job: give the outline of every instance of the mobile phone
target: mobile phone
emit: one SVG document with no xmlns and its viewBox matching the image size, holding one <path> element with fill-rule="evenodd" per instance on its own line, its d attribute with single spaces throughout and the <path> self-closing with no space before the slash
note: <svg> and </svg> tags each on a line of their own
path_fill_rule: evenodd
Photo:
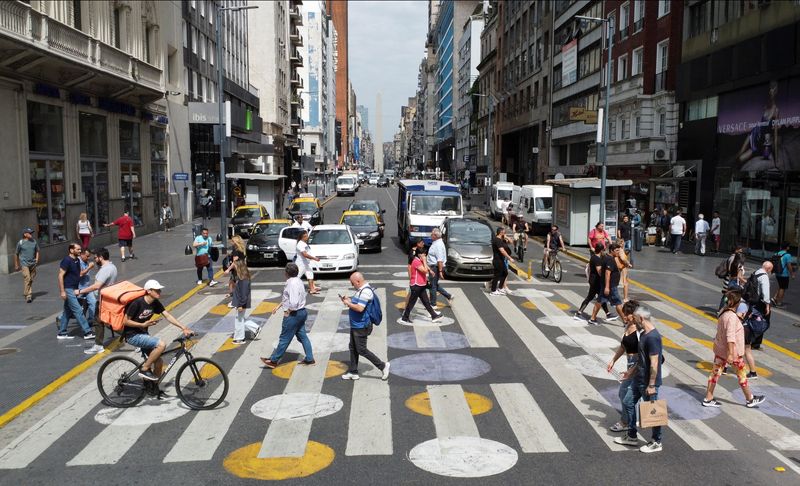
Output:
<svg viewBox="0 0 800 486">
<path fill-rule="evenodd" d="M 340 294 L 338 294 L 338 295 L 341 301 L 342 300 L 344 299 L 344 296 Z"/>
</svg>

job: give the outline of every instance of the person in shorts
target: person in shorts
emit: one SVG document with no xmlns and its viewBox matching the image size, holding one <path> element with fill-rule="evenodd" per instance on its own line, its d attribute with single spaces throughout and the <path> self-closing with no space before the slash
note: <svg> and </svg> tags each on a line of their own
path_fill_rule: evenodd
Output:
<svg viewBox="0 0 800 486">
<path fill-rule="evenodd" d="M 309 234 L 308 231 L 303 231 L 298 238 L 296 248 L 296 263 L 299 269 L 299 274 L 302 278 L 304 274 L 309 284 L 309 294 L 318 294 L 322 288 L 315 284 L 314 279 L 314 274 L 311 268 L 310 259 L 319 262 L 320 258 L 313 256 L 310 252 L 310 247 L 308 243 Z"/>
<path fill-rule="evenodd" d="M 158 281 L 151 279 L 144 284 L 145 295 L 133 301 L 126 306 L 124 322 L 123 337 L 127 343 L 142 350 L 148 357 L 139 370 L 139 376 L 144 379 L 157 382 L 163 368 L 163 363 L 160 357 L 167 346 L 163 339 L 149 335 L 148 329 L 161 321 L 156 316 L 163 316 L 168 322 L 182 330 L 183 335 L 188 337 L 193 334 L 191 330 L 180 322 L 166 310 L 159 299 L 163 286 Z"/>
<path fill-rule="evenodd" d="M 789 252 L 790 246 L 790 242 L 784 242 L 781 247 L 780 251 L 776 254 L 780 259 L 780 266 L 774 269 L 774 271 L 779 288 L 772 300 L 775 307 L 783 307 L 783 302 L 786 289 L 788 289 L 790 278 L 795 279 L 795 270 L 792 261 L 792 257 Z"/>
<path fill-rule="evenodd" d="M 137 259 L 136 258 L 133 252 L 133 241 L 136 236 L 134 227 L 134 223 L 127 210 L 125 210 L 122 216 L 110 223 L 104 225 L 104 227 L 116 226 L 119 228 L 118 233 L 118 244 L 120 251 L 121 262 L 125 262 L 126 258 L 126 247 L 129 255 L 128 258 L 131 259 Z"/>
<path fill-rule="evenodd" d="M 593 325 L 597 325 L 596 317 L 601 307 L 605 304 L 615 307 L 619 316 L 625 316 L 622 307 L 622 300 L 619 295 L 618 290 L 621 274 L 616 262 L 614 255 L 620 248 L 620 244 L 614 243 L 609 248 L 609 253 L 603 257 L 602 272 L 602 280 L 599 287 L 599 295 L 597 300 L 593 309 L 592 315 L 588 322 Z"/>
</svg>

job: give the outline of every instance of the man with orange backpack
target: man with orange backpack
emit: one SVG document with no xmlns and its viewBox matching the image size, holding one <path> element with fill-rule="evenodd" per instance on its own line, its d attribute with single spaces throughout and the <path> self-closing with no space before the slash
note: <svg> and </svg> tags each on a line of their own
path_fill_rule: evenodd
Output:
<svg viewBox="0 0 800 486">
<path fill-rule="evenodd" d="M 101 300 L 99 294 L 101 289 L 116 283 L 118 273 L 115 265 L 110 260 L 109 251 L 105 248 L 99 248 L 95 250 L 95 262 L 99 269 L 95 276 L 95 282 L 91 285 L 75 291 L 77 296 L 94 293 L 97 300 Z M 104 336 L 105 324 L 99 320 L 96 316 L 92 316 L 95 329 L 95 344 L 91 347 L 84 350 L 84 353 L 89 355 L 101 353 L 105 350 L 103 346 L 104 342 Z"/>
</svg>

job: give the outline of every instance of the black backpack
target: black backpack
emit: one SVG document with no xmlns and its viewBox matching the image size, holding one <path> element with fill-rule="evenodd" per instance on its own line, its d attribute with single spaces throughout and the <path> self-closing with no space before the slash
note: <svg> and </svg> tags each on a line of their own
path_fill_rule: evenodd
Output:
<svg viewBox="0 0 800 486">
<path fill-rule="evenodd" d="M 773 267 L 772 273 L 778 274 L 782 274 L 784 270 L 782 260 L 783 255 L 786 253 L 784 249 L 771 256 L 770 261 L 772 263 Z"/>
<path fill-rule="evenodd" d="M 748 278 L 743 288 L 742 297 L 750 306 L 758 303 L 762 300 L 761 298 L 758 278 L 763 275 L 766 276 L 766 274 L 762 274 L 760 275 L 753 272 Z"/>
<path fill-rule="evenodd" d="M 715 274 L 718 278 L 723 279 L 727 279 L 730 273 L 731 257 L 722 261 L 721 261 L 715 269 Z"/>
</svg>

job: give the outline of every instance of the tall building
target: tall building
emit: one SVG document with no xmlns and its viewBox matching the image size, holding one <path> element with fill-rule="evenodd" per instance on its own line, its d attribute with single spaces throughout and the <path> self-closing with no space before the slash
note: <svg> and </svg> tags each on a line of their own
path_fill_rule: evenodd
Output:
<svg viewBox="0 0 800 486">
<path fill-rule="evenodd" d="M 425 47 L 426 54 L 420 67 L 419 93 L 418 98 L 425 101 L 417 104 L 424 109 L 423 129 L 425 138 L 424 147 L 423 165 L 433 167 L 437 145 L 436 132 L 438 120 L 437 115 L 438 111 L 437 84 L 437 48 L 435 30 L 439 14 L 440 0 L 428 0 L 428 28 Z"/>
<path fill-rule="evenodd" d="M 478 74 L 477 66 L 480 61 L 480 34 L 483 29 L 484 19 L 482 13 L 482 5 L 478 5 L 472 15 L 469 16 L 461 28 L 462 32 L 458 48 L 459 56 L 456 81 L 459 98 L 455 114 L 456 126 L 456 162 L 453 168 L 455 173 L 468 169 L 475 171 L 477 161 L 470 158 L 474 143 L 472 133 L 472 112 L 474 97 L 471 92 L 476 85 Z"/>
<path fill-rule="evenodd" d="M 4 114 L 0 123 L 3 142 L 0 146 L 0 159 L 4 175 L 0 182 L 0 272 L 13 270 L 13 254 L 22 228 L 31 227 L 40 246 L 43 263 L 66 255 L 66 244 L 76 240 L 75 221 L 85 211 L 97 232 L 94 240 L 97 245 L 111 245 L 113 234 L 102 226 L 130 209 L 140 235 L 158 229 L 158 205 L 168 201 L 172 191 L 166 133 L 170 123 L 164 103 L 167 67 L 171 81 L 180 77 L 181 63 L 166 51 L 164 38 L 178 39 L 169 23 L 175 16 L 160 17 L 162 10 L 155 1 L 83 2 L 57 1 L 0 2 L 0 51 L 4 56 L 0 68 L 0 108 Z"/>
<path fill-rule="evenodd" d="M 484 27 L 480 36 L 480 57 L 476 68 L 478 69 L 477 90 L 473 97 L 478 109 L 473 108 L 472 115 L 475 127 L 477 152 L 475 169 L 471 171 L 471 184 L 475 185 L 484 180 L 491 173 L 494 178 L 499 169 L 495 155 L 498 144 L 496 142 L 497 136 L 496 132 L 499 94 L 498 83 L 499 77 L 497 73 L 498 27 L 497 2 L 489 2 L 484 9 Z"/>
<path fill-rule="evenodd" d="M 374 169 L 379 172 L 383 172 L 385 167 L 384 158 L 384 150 L 382 149 L 383 141 L 383 131 L 382 108 L 382 99 L 381 94 L 379 91 L 376 95 L 376 107 L 375 120 L 376 130 L 374 142 L 378 147 L 375 151 L 375 158 Z"/>
<path fill-rule="evenodd" d="M 336 56 L 337 60 L 336 67 L 336 112 L 335 125 L 336 129 L 338 160 L 341 167 L 348 155 L 348 147 L 352 142 L 349 130 L 350 118 L 352 113 L 350 109 L 350 87 L 348 57 L 348 1 L 327 0 L 327 10 L 331 16 L 336 33 Z"/>
</svg>

